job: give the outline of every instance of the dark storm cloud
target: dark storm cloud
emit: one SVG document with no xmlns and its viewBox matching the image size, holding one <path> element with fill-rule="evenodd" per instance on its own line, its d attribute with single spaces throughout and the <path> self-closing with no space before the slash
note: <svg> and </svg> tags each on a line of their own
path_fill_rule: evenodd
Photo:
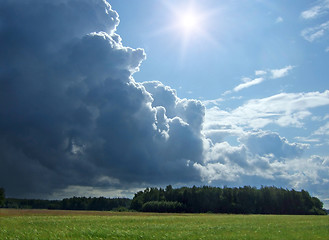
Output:
<svg viewBox="0 0 329 240">
<path fill-rule="evenodd" d="M 142 49 L 133 49 L 122 46 L 120 37 L 114 32 L 119 22 L 118 15 L 107 2 L 99 0 L 21 1 L 1 1 L 0 8 L 0 175 L 0 185 L 5 187 L 8 195 L 30 197 L 47 195 L 70 186 L 123 187 L 140 183 L 150 184 L 195 181 L 199 179 L 199 174 L 193 166 L 194 162 L 201 162 L 203 149 L 202 144 L 201 131 L 204 114 L 204 107 L 199 101 L 193 100 L 179 99 L 174 91 L 158 83 L 136 83 L 132 77 L 146 56 Z"/>
</svg>

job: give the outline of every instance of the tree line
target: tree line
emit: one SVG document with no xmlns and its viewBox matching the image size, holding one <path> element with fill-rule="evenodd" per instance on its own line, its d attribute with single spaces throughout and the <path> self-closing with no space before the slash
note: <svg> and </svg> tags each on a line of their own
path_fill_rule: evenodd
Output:
<svg viewBox="0 0 329 240">
<path fill-rule="evenodd" d="M 305 190 L 299 191 L 285 189 L 273 187 L 262 187 L 258 189 L 254 187 L 247 186 L 238 188 L 232 188 L 224 187 L 224 188 L 204 186 L 200 187 L 193 186 L 192 188 L 185 187 L 174 189 L 169 184 L 165 189 L 151 188 L 147 188 L 143 191 L 136 193 L 131 203 L 131 208 L 137 211 L 152 212 L 176 212 L 199 213 L 208 213 L 206 212 L 219 213 L 246 214 L 311 214 L 318 215 L 327 214 L 323 208 L 323 204 L 317 197 L 311 197 L 309 193 Z"/>
<path fill-rule="evenodd" d="M 29 199 L 5 198 L 5 190 L 2 188 L 0 188 L 0 207 L 8 208 L 27 209 L 46 209 L 69 210 L 86 210 L 109 211 L 113 210 L 118 211 L 125 211 L 129 210 L 130 206 L 132 200 L 128 198 L 116 198 L 94 197 L 78 197 L 66 198 L 62 200 L 51 200 Z"/>
<path fill-rule="evenodd" d="M 126 198 L 84 197 L 74 197 L 61 200 L 18 199 L 12 198 L 5 198 L 5 192 L 3 188 L 0 188 L 0 207 L 10 208 L 37 209 L 85 210 L 113 211 L 126 211 L 130 210 L 135 211 L 150 212 L 187 213 L 205 213 L 209 212 L 214 213 L 251 214 L 309 214 L 318 215 L 327 214 L 323 208 L 323 204 L 318 198 L 310 196 L 306 190 L 298 191 L 272 187 L 262 187 L 259 189 L 248 186 L 236 188 L 223 187 L 225 188 L 204 186 L 200 187 L 193 186 L 192 188 L 186 187 L 174 188 L 170 185 L 164 189 L 160 188 L 147 188 L 143 191 L 137 192 L 133 199 Z"/>
<path fill-rule="evenodd" d="M 5 192 L 4 188 L 0 188 L 0 207 L 4 205 L 5 201 Z"/>
<path fill-rule="evenodd" d="M 96 197 L 91 198 L 81 197 L 74 197 L 70 198 L 66 198 L 62 200 L 50 200 L 28 199 L 23 199 L 7 198 L 0 207 L 8 208 L 25 209 L 45 209 L 68 210 L 83 210 L 106 211 L 128 211 L 131 203 L 131 199 L 125 198 L 110 198 L 100 197 L 96 198 Z"/>
</svg>

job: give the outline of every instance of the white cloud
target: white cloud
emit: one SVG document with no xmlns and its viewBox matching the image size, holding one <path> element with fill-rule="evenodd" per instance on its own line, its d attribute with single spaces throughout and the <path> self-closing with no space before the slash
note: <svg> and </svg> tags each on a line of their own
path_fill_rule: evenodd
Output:
<svg viewBox="0 0 329 240">
<path fill-rule="evenodd" d="M 236 93 L 237 92 L 245 88 L 248 88 L 255 85 L 259 84 L 264 81 L 264 78 L 255 78 L 255 79 L 248 81 L 237 86 L 233 89 Z"/>
<path fill-rule="evenodd" d="M 275 23 L 279 23 L 283 22 L 283 18 L 280 16 L 276 19 Z"/>
<path fill-rule="evenodd" d="M 316 39 L 322 37 L 324 34 L 324 29 L 317 30 L 319 29 L 317 28 L 311 28 L 304 30 L 302 33 L 302 35 L 307 41 L 312 42 Z"/>
<path fill-rule="evenodd" d="M 329 105 L 329 91 L 326 91 L 322 93 L 317 92 L 301 93 L 293 94 L 295 93 L 283 93 L 266 98 L 262 99 L 256 99 L 248 101 L 246 104 L 238 108 L 232 112 L 234 115 L 243 116 L 247 119 L 251 120 L 260 119 L 267 119 L 281 126 L 289 126 L 287 125 L 296 126 L 301 126 L 304 118 L 310 115 L 309 109 L 315 108 L 320 106 Z"/>
<path fill-rule="evenodd" d="M 256 70 L 255 73 L 255 78 L 244 77 L 241 79 L 243 83 L 240 84 L 233 88 L 234 92 L 238 92 L 242 90 L 259 84 L 263 82 L 268 78 L 274 79 L 281 78 L 287 75 L 288 75 L 289 71 L 293 69 L 295 67 L 293 66 L 289 65 L 285 67 L 280 69 L 260 70 Z M 230 89 L 222 94 L 224 96 L 232 93 L 233 92 Z M 269 72 L 272 76 L 266 76 Z"/>
<path fill-rule="evenodd" d="M 323 36 L 329 29 L 329 21 L 326 22 L 321 24 L 314 27 L 307 28 L 302 31 L 301 33 L 302 37 L 307 40 L 307 41 L 312 42 L 317 39 Z"/>
<path fill-rule="evenodd" d="M 311 179 L 309 180 L 304 181 L 304 185 L 309 185 L 309 186 L 313 184 L 323 184 L 329 186 L 329 174 L 328 176 L 329 168 L 329 160 L 328 156 L 322 157 L 324 156 L 320 156 L 314 155 L 303 161 L 296 159 L 295 162 L 297 169 L 300 169 L 300 171 L 303 171 L 306 176 L 307 177 Z"/>
<path fill-rule="evenodd" d="M 221 104 L 224 100 L 223 98 L 217 98 L 219 99 L 209 100 L 205 100 L 201 102 L 207 107 L 216 106 L 217 106 Z"/>
<path fill-rule="evenodd" d="M 274 132 L 258 130 L 250 130 L 250 128 L 261 128 L 271 123 L 277 124 L 281 126 L 303 126 L 305 118 L 309 117 L 313 108 L 329 105 L 329 90 L 324 92 L 292 93 L 283 93 L 267 98 L 250 100 L 245 104 L 231 111 L 222 110 L 218 107 L 207 108 L 203 131 L 204 135 L 211 140 L 204 147 L 205 162 L 193 164 L 195 168 L 199 171 L 204 181 L 222 184 L 263 184 L 290 187 L 297 189 L 314 189 L 312 194 L 318 194 L 322 199 L 329 197 L 328 193 L 323 193 L 323 189 L 329 188 L 329 162 L 328 157 L 313 156 L 308 158 L 303 156 L 304 151 L 308 149 L 311 144 L 319 142 L 319 139 L 313 138 L 296 137 L 296 140 L 303 143 L 290 142 L 285 138 Z M 224 141 L 233 137 L 238 139 L 235 147 Z M 327 124 L 318 130 L 318 133 L 326 133 L 329 128 Z"/>
<path fill-rule="evenodd" d="M 314 18 L 319 15 L 320 11 L 321 11 L 321 7 L 319 6 L 315 6 L 310 9 L 302 12 L 301 15 L 304 19 L 309 19 Z"/>
<path fill-rule="evenodd" d="M 320 156 L 302 157 L 303 151 L 308 148 L 309 144 L 293 143 L 273 132 L 267 131 L 254 131 L 250 132 L 242 132 L 239 146 L 233 146 L 226 142 L 212 144 L 211 142 L 205 145 L 205 163 L 196 163 L 193 165 L 200 173 L 204 181 L 208 181 L 209 183 L 230 184 L 272 185 L 290 187 L 297 189 L 314 189 L 313 193 L 320 195 L 322 199 L 329 197 L 328 192 L 324 193 L 323 190 L 329 188 L 329 158 Z"/>
<path fill-rule="evenodd" d="M 301 36 L 306 40 L 310 42 L 312 42 L 316 40 L 318 40 L 327 36 L 329 29 L 329 21 L 327 21 L 317 25 L 310 27 L 309 27 L 301 31 Z M 305 19 L 312 19 L 317 18 L 317 17 L 326 15 L 329 11 L 329 0 L 321 0 L 323 1 L 318 1 L 316 5 L 313 7 L 301 13 L 301 16 Z M 329 52 L 329 47 L 325 48 L 325 52 Z"/>
<path fill-rule="evenodd" d="M 314 138 L 304 137 L 298 136 L 293 138 L 297 140 L 297 141 L 304 142 L 312 143 L 316 143 L 320 142 L 320 139 Z"/>
<path fill-rule="evenodd" d="M 222 92 L 222 96 L 225 96 L 231 94 L 233 92 L 230 90 L 225 91 L 223 94 Z"/>
<path fill-rule="evenodd" d="M 244 98 L 241 96 L 233 96 L 229 99 L 235 100 L 239 100 Z"/>
<path fill-rule="evenodd" d="M 261 128 L 271 123 L 281 126 L 288 126 L 299 127 L 303 126 L 303 120 L 311 115 L 310 110 L 317 107 L 329 105 L 329 92 L 328 90 L 321 93 L 319 92 L 297 93 L 281 93 L 267 98 L 250 100 L 243 105 L 231 111 L 225 111 L 214 107 L 206 110 L 205 121 L 206 126 L 212 123 L 216 123 L 224 125 L 235 126 L 247 126 L 251 128 Z"/>
<path fill-rule="evenodd" d="M 197 163 L 196 163 L 192 166 L 199 171 L 203 181 L 210 183 L 217 180 L 222 181 L 233 182 L 238 180 L 243 173 L 244 172 L 242 168 L 237 166 L 230 165 L 218 163 L 211 163 L 204 165 Z"/>
<path fill-rule="evenodd" d="M 272 75 L 271 76 L 272 80 L 273 79 L 281 78 L 287 75 L 289 71 L 293 69 L 294 67 L 290 65 L 283 68 L 279 69 L 274 69 L 270 71 Z"/>
<path fill-rule="evenodd" d="M 292 143 L 288 142 L 286 139 L 281 137 L 276 133 L 265 131 L 248 132 L 241 139 L 241 144 L 238 146 L 232 146 L 226 142 L 218 143 L 208 146 L 208 151 L 206 151 L 205 162 L 193 164 L 194 166 L 201 174 L 204 181 L 213 182 L 219 181 L 222 184 L 233 183 L 241 183 L 246 184 L 251 182 L 261 184 L 271 184 L 288 186 L 300 189 L 309 187 L 313 184 L 319 184 L 321 190 L 328 186 L 329 175 L 327 174 L 329 169 L 329 162 L 327 157 L 314 156 L 307 158 L 302 158 L 301 155 L 308 144 Z"/>
<path fill-rule="evenodd" d="M 266 75 L 267 73 L 267 71 L 263 70 L 256 70 L 255 73 L 256 76 Z"/>
<path fill-rule="evenodd" d="M 322 0 L 316 5 L 309 9 L 304 11 L 301 13 L 301 17 L 305 19 L 312 19 L 325 14 L 328 12 L 329 8 L 329 1 L 327 0 Z"/>
<path fill-rule="evenodd" d="M 326 123 L 326 124 L 322 126 L 314 132 L 314 135 L 329 135 L 329 122 Z"/>
</svg>

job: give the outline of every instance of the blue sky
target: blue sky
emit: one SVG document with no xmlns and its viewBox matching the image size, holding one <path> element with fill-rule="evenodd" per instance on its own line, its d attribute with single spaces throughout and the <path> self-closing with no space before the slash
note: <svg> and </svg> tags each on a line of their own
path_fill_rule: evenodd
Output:
<svg viewBox="0 0 329 240">
<path fill-rule="evenodd" d="M 319 197 L 329 209 L 329 92 L 328 85 L 329 67 L 329 0 L 307 1 L 227 1 L 207 0 L 201 1 L 103 0 L 63 0 L 59 2 L 48 0 L 6 0 L 0 3 L 0 121 L 0 186 L 4 187 L 8 196 L 30 198 L 60 198 L 74 196 L 132 196 L 138 190 L 151 186 L 163 187 L 169 184 L 174 186 L 211 185 L 217 186 L 272 185 L 285 188 L 304 189 Z"/>
<path fill-rule="evenodd" d="M 147 56 L 141 67 L 141 71 L 134 75 L 135 81 L 147 81 L 158 80 L 176 90 L 179 97 L 199 99 L 206 105 L 206 126 L 212 122 L 222 122 L 241 131 L 247 131 L 259 129 L 278 133 L 290 142 L 299 143 L 308 145 L 301 157 L 309 158 L 313 155 L 328 156 L 329 110 L 328 94 L 329 58 L 329 1 L 323 1 L 203 1 L 154 1 L 144 0 L 136 2 L 111 0 L 112 8 L 118 11 L 121 21 L 117 31 L 122 36 L 124 44 L 145 49 Z M 176 14 L 187 14 L 192 7 L 197 19 L 200 14 L 199 24 L 203 31 L 193 30 L 184 46 L 184 29 L 174 27 L 180 19 Z M 240 145 L 235 139 L 241 137 L 239 133 L 234 136 L 230 135 L 224 139 L 235 146 Z M 257 114 L 249 109 L 258 110 Z"/>
<path fill-rule="evenodd" d="M 242 92 L 235 94 L 247 98 L 254 97 L 265 97 L 280 92 L 321 91 L 326 88 L 326 60 L 328 60 L 327 43 L 327 29 L 323 29 L 324 34 L 310 42 L 302 36 L 302 32 L 308 29 L 315 28 L 328 21 L 327 9 L 312 18 L 306 19 L 301 14 L 317 5 L 317 2 L 303 1 L 294 2 L 278 1 L 274 3 L 270 1 L 213 1 L 209 0 L 200 2 L 196 1 L 155 1 L 143 0 L 138 2 L 118 1 L 111 1 L 113 8 L 118 11 L 121 21 L 117 32 L 122 36 L 124 45 L 144 48 L 147 54 L 147 59 L 143 64 L 143 70 L 134 76 L 136 80 L 143 81 L 156 79 L 175 88 L 181 97 L 185 97 L 201 99 L 217 99 L 226 91 L 232 89 L 240 83 L 243 77 L 255 77 L 254 72 L 258 70 L 279 69 L 291 65 L 296 67 L 289 77 L 273 83 L 269 82 L 261 84 L 258 89 Z M 178 20 L 175 11 L 184 14 L 184 9 L 188 9 L 190 5 L 194 6 L 196 12 L 204 16 L 200 21 L 200 27 L 209 36 L 204 36 L 202 32 L 192 32 L 184 53 L 182 47 L 182 29 L 167 29 Z M 164 64 L 162 59 L 168 59 Z"/>
<path fill-rule="evenodd" d="M 201 1 L 154 1 L 144 0 L 136 2 L 120 1 L 114 1 L 110 3 L 119 13 L 121 21 L 117 31 L 122 36 L 124 44 L 134 47 L 141 47 L 145 49 L 148 58 L 142 64 L 141 71 L 134 75 L 136 81 L 147 81 L 158 80 L 176 90 L 179 97 L 198 99 L 202 101 L 219 99 L 218 104 L 221 109 L 234 109 L 253 99 L 261 99 L 284 93 L 307 93 L 316 92 L 323 93 L 328 87 L 329 33 L 328 26 L 328 1 L 289 1 Z M 286 127 L 265 125 L 266 129 L 272 129 L 283 134 L 293 142 L 295 137 L 310 137 L 312 133 L 325 122 L 311 120 L 326 116 L 328 109 L 327 104 L 320 104 L 305 111 L 311 111 L 311 115 L 304 117 L 302 122 L 287 124 Z M 191 5 L 201 17 L 199 25 L 203 32 L 192 31 L 185 47 L 183 42 L 184 32 L 179 28 L 169 28 L 178 23 L 177 12 L 183 14 Z M 282 70 L 282 74 L 276 77 L 271 76 L 271 72 Z M 236 88 L 244 83 L 253 81 L 257 83 L 253 85 L 246 84 L 244 88 Z M 329 154 L 326 147 L 316 150 L 323 154 Z M 267 73 L 262 76 L 261 71 Z"/>
</svg>

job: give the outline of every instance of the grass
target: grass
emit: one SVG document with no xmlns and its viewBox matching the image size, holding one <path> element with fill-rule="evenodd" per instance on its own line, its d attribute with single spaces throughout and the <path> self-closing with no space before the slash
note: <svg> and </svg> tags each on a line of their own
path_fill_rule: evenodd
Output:
<svg viewBox="0 0 329 240">
<path fill-rule="evenodd" d="M 292 239 L 304 240 L 315 239 L 329 239 L 329 216 L 290 216 L 268 215 L 236 215 L 214 214 L 169 214 L 135 213 L 94 212 L 74 211 L 26 210 L 16 210 L 0 209 L 0 240 L 19 239 L 29 239 L 33 240 L 42 239 L 142 239 L 184 239 L 188 240 L 199 239 L 283 239 L 287 240 Z"/>
</svg>

